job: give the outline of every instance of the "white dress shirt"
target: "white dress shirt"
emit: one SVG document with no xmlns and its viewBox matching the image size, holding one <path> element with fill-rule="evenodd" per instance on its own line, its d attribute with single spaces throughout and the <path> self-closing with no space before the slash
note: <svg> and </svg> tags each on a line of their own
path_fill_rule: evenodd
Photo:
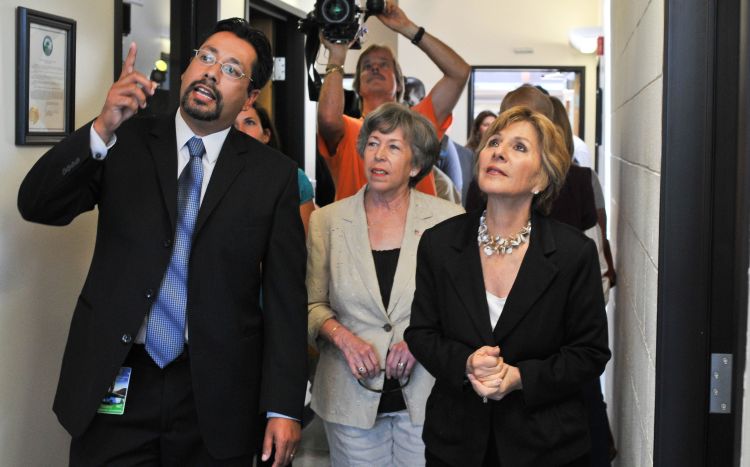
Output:
<svg viewBox="0 0 750 467">
<path fill-rule="evenodd" d="M 492 294 L 488 291 L 486 291 L 486 297 L 487 297 L 491 326 L 493 330 L 496 326 L 503 311 L 505 304 L 507 300 L 507 297 L 498 297 Z"/>
</svg>

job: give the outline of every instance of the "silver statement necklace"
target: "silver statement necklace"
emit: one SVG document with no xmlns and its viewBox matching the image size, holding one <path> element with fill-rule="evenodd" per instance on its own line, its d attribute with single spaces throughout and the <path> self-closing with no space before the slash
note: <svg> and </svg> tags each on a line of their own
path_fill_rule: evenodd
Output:
<svg viewBox="0 0 750 467">
<path fill-rule="evenodd" d="M 491 256 L 495 253 L 508 255 L 523 244 L 528 242 L 531 230 L 531 220 L 529 219 L 525 226 L 517 233 L 508 237 L 494 236 L 489 233 L 486 222 L 486 209 L 480 217 L 480 221 L 477 240 L 479 245 L 486 256 Z"/>
</svg>

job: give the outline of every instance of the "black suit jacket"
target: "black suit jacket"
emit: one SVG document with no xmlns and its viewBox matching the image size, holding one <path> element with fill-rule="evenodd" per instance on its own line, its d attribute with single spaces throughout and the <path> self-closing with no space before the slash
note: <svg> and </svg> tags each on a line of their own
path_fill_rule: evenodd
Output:
<svg viewBox="0 0 750 467">
<path fill-rule="evenodd" d="M 477 242 L 477 231 L 481 211 L 450 219 L 425 232 L 419 245 L 415 292 L 410 324 L 404 336 L 413 354 L 437 379 L 427 404 L 423 438 L 429 451 L 451 465 L 480 465 L 487 446 L 490 430 L 494 431 L 498 455 L 503 467 L 564 465 L 589 451 L 588 423 L 581 399 L 581 385 L 599 376 L 610 356 L 607 340 L 607 328 L 596 249 L 593 242 L 571 227 L 539 215 L 533 214 L 530 243 L 502 314 L 493 332 L 491 327 Z M 519 368 L 524 389 L 511 393 L 501 400 L 484 404 L 465 378 L 466 360 L 472 352 L 484 345 L 499 346 L 506 362 Z"/>
<path fill-rule="evenodd" d="M 187 302 L 191 375 L 200 428 L 208 450 L 216 457 L 234 457 L 253 449 L 260 430 L 258 412 L 273 411 L 301 419 L 306 383 L 306 293 L 304 285 L 306 254 L 303 229 L 298 212 L 299 199 L 296 168 L 290 160 L 232 128 L 224 142 L 200 208 L 192 241 Z M 51 225 L 67 225 L 79 214 L 97 207 L 99 212 L 96 242 L 92 262 L 72 319 L 54 405 L 59 421 L 75 437 L 85 432 L 101 400 L 132 345 L 133 340 L 155 298 L 170 257 L 177 207 L 177 158 L 174 116 L 130 119 L 117 130 L 117 142 L 102 162 L 90 155 L 88 124 L 48 151 L 31 170 L 20 187 L 18 205 L 25 219 Z"/>
</svg>

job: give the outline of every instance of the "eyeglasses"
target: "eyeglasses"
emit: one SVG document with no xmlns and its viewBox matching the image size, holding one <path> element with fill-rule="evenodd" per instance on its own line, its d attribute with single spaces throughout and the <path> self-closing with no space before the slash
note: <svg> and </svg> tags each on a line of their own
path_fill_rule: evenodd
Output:
<svg viewBox="0 0 750 467">
<path fill-rule="evenodd" d="M 406 380 L 403 384 L 399 383 L 399 386 L 395 388 L 385 389 L 377 389 L 369 387 L 362 379 L 357 379 L 358 384 L 369 391 L 382 394 L 397 392 L 401 390 L 407 386 L 410 380 L 410 375 L 406 376 Z M 380 372 L 384 372 L 386 369 L 380 369 Z"/>
<path fill-rule="evenodd" d="M 198 62 L 199 63 L 206 66 L 211 66 L 217 63 L 220 65 L 221 72 L 229 78 L 237 80 L 244 78 L 248 78 L 252 83 L 252 78 L 244 73 L 241 67 L 236 64 L 219 62 L 216 57 L 212 52 L 200 49 L 193 49 L 193 57 L 197 58 Z"/>
</svg>

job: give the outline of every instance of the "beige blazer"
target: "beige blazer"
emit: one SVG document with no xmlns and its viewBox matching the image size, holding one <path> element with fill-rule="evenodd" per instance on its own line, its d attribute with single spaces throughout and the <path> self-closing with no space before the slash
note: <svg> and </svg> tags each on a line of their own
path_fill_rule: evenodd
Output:
<svg viewBox="0 0 750 467">
<path fill-rule="evenodd" d="M 388 309 L 383 306 L 370 246 L 364 207 L 365 186 L 356 194 L 313 212 L 310 219 L 308 239 L 307 287 L 308 291 L 308 335 L 310 344 L 318 348 L 320 355 L 312 390 L 312 409 L 323 419 L 330 422 L 366 429 L 372 427 L 376 418 L 380 395 L 362 388 L 351 373 L 342 352 L 318 333 L 322 325 L 328 318 L 335 318 L 359 337 L 373 345 L 382 369 L 390 346 L 403 340 L 403 332 L 408 327 L 415 286 L 416 257 L 418 244 L 423 232 L 437 223 L 463 212 L 463 207 L 412 189 L 404 233 Z M 424 423 L 426 401 L 435 379 L 420 365 L 416 364 L 403 394 L 412 423 L 419 426 Z M 386 375 L 382 373 L 368 382 L 371 387 L 382 387 Z"/>
</svg>

